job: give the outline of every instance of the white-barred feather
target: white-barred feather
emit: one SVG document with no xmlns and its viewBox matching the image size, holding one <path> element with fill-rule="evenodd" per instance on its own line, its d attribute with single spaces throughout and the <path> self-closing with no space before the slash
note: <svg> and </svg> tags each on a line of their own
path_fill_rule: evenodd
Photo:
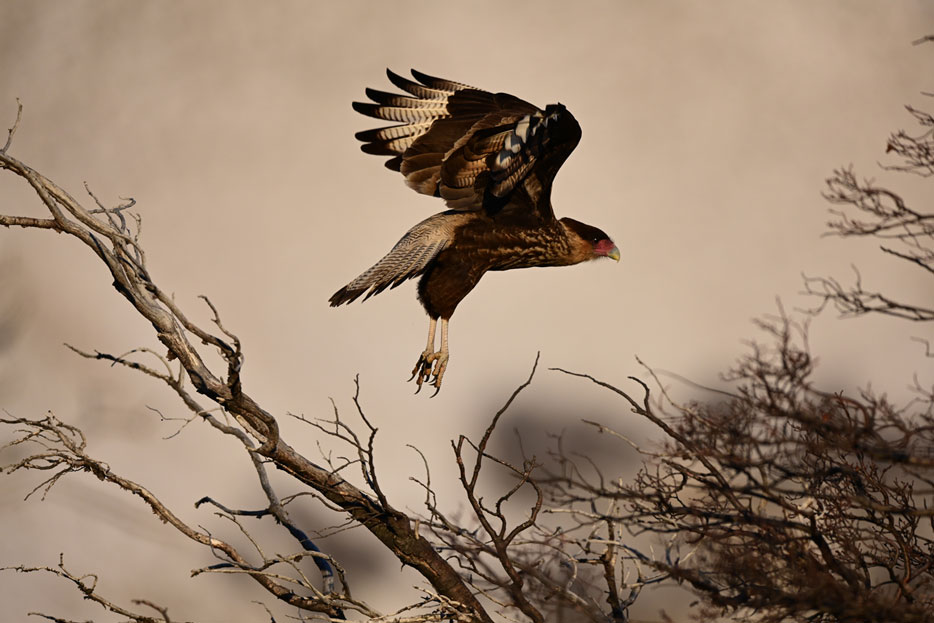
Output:
<svg viewBox="0 0 934 623">
<path fill-rule="evenodd" d="M 413 70 L 412 74 L 417 82 L 388 71 L 389 80 L 405 94 L 366 89 L 371 103 L 354 103 L 354 108 L 365 115 L 401 124 L 357 133 L 357 138 L 365 143 L 362 147 L 364 152 L 395 157 L 386 160 L 386 166 L 403 174 L 407 185 L 422 194 L 440 195 L 452 210 L 482 210 L 488 191 L 498 197 L 505 197 L 539 166 L 546 167 L 538 173 L 552 176 L 579 139 L 579 126 L 560 103 L 542 110 L 516 97 L 503 93 L 490 93 L 465 84 L 433 77 Z M 546 199 L 539 208 L 546 214 L 550 213 L 550 203 Z M 538 205 L 539 195 L 528 195 Z M 548 142 L 549 137 L 558 138 L 556 143 Z M 548 183 L 544 188 L 546 193 L 551 189 Z"/>
<path fill-rule="evenodd" d="M 446 105 L 427 108 L 408 108 L 385 106 L 378 106 L 374 107 L 372 116 L 381 119 L 402 122 L 418 122 L 426 120 L 433 120 L 448 116 Z"/>
<path fill-rule="evenodd" d="M 395 86 L 417 97 L 424 99 L 445 99 L 457 89 L 441 89 L 435 88 L 414 82 L 387 69 L 387 75 L 389 79 Z"/>
</svg>

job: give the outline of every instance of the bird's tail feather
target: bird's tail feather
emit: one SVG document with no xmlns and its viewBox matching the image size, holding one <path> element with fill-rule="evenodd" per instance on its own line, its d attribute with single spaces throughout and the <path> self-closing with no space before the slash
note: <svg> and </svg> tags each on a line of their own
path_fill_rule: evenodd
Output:
<svg viewBox="0 0 934 623">
<path fill-rule="evenodd" d="M 465 214 L 445 212 L 430 217 L 409 230 L 387 255 L 374 265 L 335 293 L 329 300 L 331 307 L 351 302 L 365 294 L 364 300 L 389 288 L 394 288 L 407 280 L 423 273 L 434 258 L 452 242 L 455 228 L 471 216 Z"/>
</svg>

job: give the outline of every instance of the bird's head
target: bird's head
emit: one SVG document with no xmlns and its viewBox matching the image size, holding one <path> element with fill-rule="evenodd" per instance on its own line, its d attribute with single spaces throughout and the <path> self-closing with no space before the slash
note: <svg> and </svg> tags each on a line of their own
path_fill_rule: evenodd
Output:
<svg viewBox="0 0 934 623">
<path fill-rule="evenodd" d="M 571 254 L 572 264 L 604 257 L 618 261 L 620 260 L 620 251 L 607 234 L 598 228 L 585 224 L 570 218 L 561 218 L 560 222 L 567 232 L 572 248 Z"/>
</svg>

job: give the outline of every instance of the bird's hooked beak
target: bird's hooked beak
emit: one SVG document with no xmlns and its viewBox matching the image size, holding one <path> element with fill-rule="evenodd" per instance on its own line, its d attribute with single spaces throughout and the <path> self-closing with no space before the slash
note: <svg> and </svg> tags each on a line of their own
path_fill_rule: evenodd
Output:
<svg viewBox="0 0 934 623">
<path fill-rule="evenodd" d="M 599 256 L 605 256 L 618 262 L 621 256 L 618 248 L 610 239 L 605 239 L 599 241 L 594 248 L 594 253 Z"/>
</svg>

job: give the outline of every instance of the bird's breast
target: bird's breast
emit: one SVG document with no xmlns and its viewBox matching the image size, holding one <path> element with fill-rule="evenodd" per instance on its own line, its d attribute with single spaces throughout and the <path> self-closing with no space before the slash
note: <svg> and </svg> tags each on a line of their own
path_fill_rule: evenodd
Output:
<svg viewBox="0 0 934 623">
<path fill-rule="evenodd" d="M 483 270 L 505 270 L 521 268 L 564 265 L 571 250 L 566 237 L 562 232 L 550 227 L 541 228 L 504 228 L 485 231 L 464 231 L 451 250 L 462 260 L 470 263 Z"/>
</svg>

